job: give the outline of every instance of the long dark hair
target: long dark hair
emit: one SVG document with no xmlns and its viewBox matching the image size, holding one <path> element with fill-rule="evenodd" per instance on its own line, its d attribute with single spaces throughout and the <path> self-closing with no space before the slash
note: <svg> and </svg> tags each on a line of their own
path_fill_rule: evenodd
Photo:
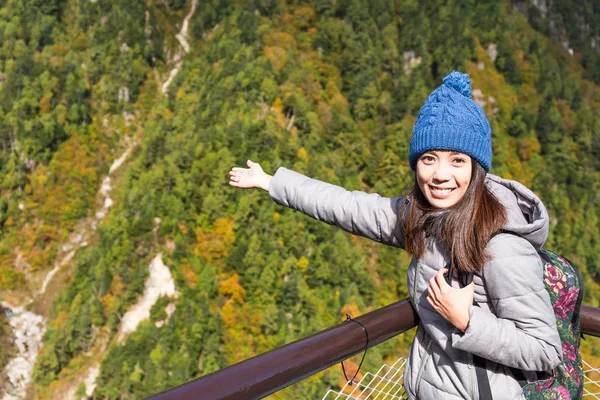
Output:
<svg viewBox="0 0 600 400">
<path fill-rule="evenodd" d="M 503 227 L 507 219 L 506 210 L 485 184 L 486 172 L 478 162 L 472 159 L 472 172 L 470 184 L 465 193 L 458 203 L 446 209 L 433 208 L 420 189 L 415 178 L 414 187 L 407 197 L 402 213 L 407 216 L 404 225 L 399 227 L 404 237 L 405 249 L 418 259 L 424 255 L 427 243 L 427 237 L 432 236 L 442 241 L 444 246 L 449 253 L 452 267 L 465 272 L 480 272 L 487 257 L 485 248 L 491 237 Z"/>
</svg>

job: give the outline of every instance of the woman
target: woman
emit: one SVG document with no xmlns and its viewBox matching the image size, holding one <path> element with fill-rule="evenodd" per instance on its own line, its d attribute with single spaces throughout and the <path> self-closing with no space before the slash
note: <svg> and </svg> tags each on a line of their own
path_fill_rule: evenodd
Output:
<svg viewBox="0 0 600 400">
<path fill-rule="evenodd" d="M 415 175 L 415 189 L 405 198 L 383 198 L 378 195 L 346 190 L 282 168 L 272 177 L 264 172 L 259 164 L 248 161 L 248 169 L 234 167 L 230 173 L 230 185 L 244 188 L 259 187 L 267 191 L 277 203 L 296 209 L 314 218 L 382 243 L 406 249 L 414 256 L 408 270 L 408 285 L 412 303 L 420 318 L 420 323 L 408 357 L 404 379 L 405 390 L 411 399 L 480 399 L 474 355 L 485 359 L 487 377 L 495 400 L 523 398 L 521 385 L 511 372 L 511 367 L 522 371 L 528 381 L 534 381 L 540 371 L 550 372 L 560 361 L 562 351 L 554 313 L 542 279 L 543 268 L 537 252 L 542 246 L 548 234 L 548 214 L 540 199 L 523 185 L 488 174 L 492 159 L 491 129 L 482 109 L 471 100 L 471 86 L 467 75 L 453 72 L 444 79 L 444 84 L 431 93 L 418 115 L 410 145 L 409 164 Z M 453 271 L 448 284 L 444 276 L 449 269 Z"/>
</svg>

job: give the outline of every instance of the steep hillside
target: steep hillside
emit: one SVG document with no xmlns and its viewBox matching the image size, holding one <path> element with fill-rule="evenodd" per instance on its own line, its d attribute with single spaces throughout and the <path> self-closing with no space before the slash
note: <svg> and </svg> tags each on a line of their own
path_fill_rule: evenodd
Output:
<svg viewBox="0 0 600 400">
<path fill-rule="evenodd" d="M 593 28 L 598 11 L 587 5 L 568 15 L 565 1 L 553 3 L 546 20 L 536 17 L 534 4 L 505 1 L 422 1 L 348 0 L 211 2 L 204 4 L 184 0 L 107 2 L 64 0 L 33 7 L 27 2 L 13 0 L 0 7 L 0 78 L 1 189 L 0 208 L 0 300 L 46 317 L 47 325 L 43 345 L 32 370 L 28 398 L 94 397 L 99 398 L 141 398 L 336 324 L 346 312 L 354 316 L 408 296 L 404 278 L 410 258 L 406 253 L 354 237 L 274 204 L 266 194 L 229 188 L 227 170 L 251 158 L 273 173 L 280 165 L 346 187 L 392 196 L 404 193 L 412 180 L 407 160 L 412 124 L 426 96 L 452 68 L 471 74 L 474 98 L 488 114 L 495 135 L 492 173 L 522 181 L 536 191 L 548 207 L 553 221 L 547 246 L 577 262 L 586 280 L 586 303 L 600 307 L 599 223 L 600 213 L 600 96 L 595 45 L 567 29 L 568 47 L 551 27 L 552 17 L 581 18 Z M 339 368 L 333 368 L 273 396 L 277 398 L 315 398 L 343 382 Z M 369 351 L 363 370 L 376 370 L 383 361 L 406 353 L 413 334 L 405 334 Z M 600 366 L 600 357 L 590 338 L 584 345 L 585 358 Z M 2 350 L 0 359 L 7 363 L 12 353 Z"/>
</svg>

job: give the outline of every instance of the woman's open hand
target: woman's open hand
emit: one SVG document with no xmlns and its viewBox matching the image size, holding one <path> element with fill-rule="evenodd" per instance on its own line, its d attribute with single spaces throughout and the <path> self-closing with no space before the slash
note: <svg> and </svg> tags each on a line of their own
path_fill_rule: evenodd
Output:
<svg viewBox="0 0 600 400">
<path fill-rule="evenodd" d="M 430 280 L 428 290 L 429 294 L 427 299 L 434 309 L 457 328 L 464 332 L 467 328 L 470 321 L 469 306 L 473 304 L 474 294 L 474 284 L 473 282 L 461 289 L 450 287 L 443 276 L 447 269 L 443 268 Z"/>
<path fill-rule="evenodd" d="M 233 167 L 229 173 L 230 177 L 229 185 L 242 188 L 261 188 L 267 191 L 269 190 L 269 184 L 272 177 L 264 172 L 260 164 L 248 160 L 247 163 L 248 168 Z"/>
</svg>

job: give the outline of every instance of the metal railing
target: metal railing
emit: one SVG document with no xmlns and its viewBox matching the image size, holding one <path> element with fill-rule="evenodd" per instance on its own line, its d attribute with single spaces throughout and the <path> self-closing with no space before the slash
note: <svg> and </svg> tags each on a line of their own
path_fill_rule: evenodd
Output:
<svg viewBox="0 0 600 400">
<path fill-rule="evenodd" d="M 224 400 L 255 399 L 264 397 L 362 352 L 365 348 L 366 338 L 361 323 L 369 333 L 368 349 L 414 327 L 418 320 L 409 300 L 403 300 L 355 318 L 360 324 L 349 321 L 343 322 L 333 327 L 284 346 L 256 356 L 150 397 L 149 400 L 194 399 L 214 399 Z M 600 338 L 600 309 L 582 304 L 580 313 L 582 333 Z"/>
</svg>

